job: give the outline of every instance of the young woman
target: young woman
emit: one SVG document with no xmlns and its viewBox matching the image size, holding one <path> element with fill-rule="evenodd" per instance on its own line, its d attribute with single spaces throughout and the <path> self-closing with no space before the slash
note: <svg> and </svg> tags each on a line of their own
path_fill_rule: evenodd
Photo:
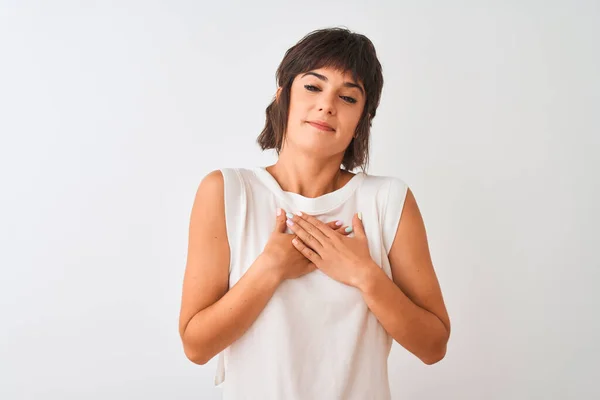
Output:
<svg viewBox="0 0 600 400">
<path fill-rule="evenodd" d="M 313 31 L 287 51 L 277 71 L 278 90 L 267 110 L 266 125 L 257 140 L 262 149 L 275 149 L 279 157 L 273 166 L 248 168 L 224 168 L 209 173 L 200 183 L 191 214 L 188 255 L 183 290 L 179 329 L 185 353 L 192 362 L 204 364 L 219 354 L 216 384 L 224 383 L 224 399 L 334 399 L 390 399 L 387 361 L 393 339 L 428 365 L 443 359 L 450 333 L 450 322 L 429 253 L 424 223 L 412 192 L 400 178 L 365 174 L 371 123 L 376 113 L 383 84 L 381 67 L 370 39 L 342 28 Z M 350 172 L 360 166 L 362 172 Z"/>
</svg>

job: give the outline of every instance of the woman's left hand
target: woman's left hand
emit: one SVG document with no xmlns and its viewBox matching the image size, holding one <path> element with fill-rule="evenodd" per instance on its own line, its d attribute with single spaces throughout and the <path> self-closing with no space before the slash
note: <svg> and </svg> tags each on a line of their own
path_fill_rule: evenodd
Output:
<svg viewBox="0 0 600 400">
<path fill-rule="evenodd" d="M 355 287 L 359 287 L 369 269 L 376 263 L 371 258 L 367 239 L 362 222 L 358 214 L 354 214 L 352 222 L 355 237 L 347 237 L 334 230 L 316 218 L 305 213 L 300 212 L 295 215 L 288 214 L 287 225 L 300 238 L 292 241 L 295 247 L 321 271 L 332 278 L 342 283 Z"/>
</svg>

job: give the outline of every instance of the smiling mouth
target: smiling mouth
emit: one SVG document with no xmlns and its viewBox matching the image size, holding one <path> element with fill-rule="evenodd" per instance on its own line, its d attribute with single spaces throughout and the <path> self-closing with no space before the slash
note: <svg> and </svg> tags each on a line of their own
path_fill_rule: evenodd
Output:
<svg viewBox="0 0 600 400">
<path fill-rule="evenodd" d="M 335 131 L 333 128 L 316 123 L 315 122 L 307 121 L 307 123 L 316 128 L 322 131 L 327 131 L 331 132 Z"/>
</svg>

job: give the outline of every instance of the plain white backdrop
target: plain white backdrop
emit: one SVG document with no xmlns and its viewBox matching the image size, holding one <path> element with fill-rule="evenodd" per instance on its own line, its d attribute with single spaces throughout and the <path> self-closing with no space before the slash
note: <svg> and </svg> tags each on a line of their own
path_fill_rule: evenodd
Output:
<svg viewBox="0 0 600 400">
<path fill-rule="evenodd" d="M 254 141 L 264 125 L 264 111 L 275 92 L 275 71 L 285 51 L 307 33 L 321 27 L 344 26 L 368 36 L 374 42 L 384 69 L 385 82 L 381 105 L 373 124 L 370 173 L 402 177 L 414 191 L 426 224 L 432 256 L 454 328 L 445 360 L 428 367 L 395 343 L 389 361 L 393 399 L 599 399 L 597 359 L 600 355 L 599 237 L 600 151 L 600 5 L 593 1 L 237 1 L 0 1 L 0 325 L 0 399 L 219 399 L 221 389 L 212 387 L 216 359 L 201 367 L 186 360 L 178 337 L 178 313 L 187 247 L 189 215 L 197 186 L 204 175 L 220 167 L 269 165 L 276 160 L 273 152 L 262 153 Z"/>
</svg>

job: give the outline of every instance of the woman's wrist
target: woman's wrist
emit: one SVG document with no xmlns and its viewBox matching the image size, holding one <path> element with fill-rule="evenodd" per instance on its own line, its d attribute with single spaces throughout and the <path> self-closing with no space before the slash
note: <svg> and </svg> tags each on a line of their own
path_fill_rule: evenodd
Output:
<svg viewBox="0 0 600 400">
<path fill-rule="evenodd" d="M 357 267 L 358 272 L 355 277 L 353 286 L 360 290 L 363 293 L 367 293 L 372 290 L 373 285 L 376 280 L 378 276 L 377 275 L 383 272 L 379 266 L 374 262 L 364 265 Z"/>
<path fill-rule="evenodd" d="M 257 261 L 257 266 L 261 271 L 268 279 L 272 279 L 277 285 L 283 281 L 283 276 L 281 268 L 279 266 L 279 262 L 274 257 L 267 253 L 263 252 L 259 256 L 256 261 Z"/>
</svg>

